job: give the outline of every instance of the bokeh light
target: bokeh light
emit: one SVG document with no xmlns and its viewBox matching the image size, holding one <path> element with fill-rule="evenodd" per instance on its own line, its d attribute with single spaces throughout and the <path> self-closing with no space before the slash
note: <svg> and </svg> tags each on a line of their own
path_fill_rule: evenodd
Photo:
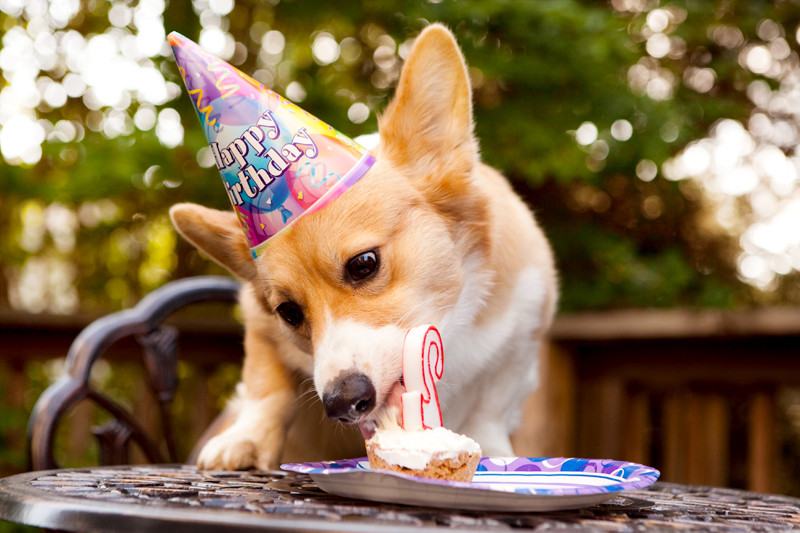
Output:
<svg viewBox="0 0 800 533">
<path fill-rule="evenodd" d="M 158 120 L 156 128 L 156 133 L 161 143 L 168 148 L 173 148 L 183 143 L 183 137 L 184 131 L 181 122 L 180 116 L 176 110 L 169 108 L 164 108 L 158 114 Z"/>
<path fill-rule="evenodd" d="M 778 275 L 784 275 L 793 270 L 800 270 L 800 161 L 797 155 L 788 156 L 775 142 L 773 122 L 780 119 L 756 111 L 751 117 L 749 132 L 740 122 L 727 119 L 716 123 L 708 138 L 693 142 L 675 158 L 667 161 L 663 168 L 664 176 L 674 180 L 690 178 L 700 181 L 706 193 L 716 206 L 718 223 L 733 234 L 740 234 L 740 242 L 743 250 L 737 264 L 741 276 L 747 281 L 767 290 Z M 788 84 L 778 91 L 790 88 Z M 740 215 L 731 217 L 731 211 Z M 777 98 L 776 93 L 767 98 Z"/>
<path fill-rule="evenodd" d="M 331 34 L 323 32 L 317 35 L 312 45 L 312 52 L 315 61 L 321 65 L 327 65 L 337 60 L 340 53 L 339 45 Z"/>
<path fill-rule="evenodd" d="M 360 124 L 364 122 L 368 119 L 370 115 L 370 111 L 367 105 L 361 102 L 357 102 L 352 104 L 348 110 L 348 117 L 353 123 Z"/>
<path fill-rule="evenodd" d="M 286 97 L 294 102 L 298 103 L 304 101 L 308 94 L 302 84 L 296 81 L 292 81 L 286 88 Z"/>
<path fill-rule="evenodd" d="M 626 141 L 630 139 L 633 133 L 633 128 L 630 122 L 624 119 L 620 119 L 615 121 L 612 125 L 610 131 L 613 138 L 619 141 Z"/>
<path fill-rule="evenodd" d="M 575 132 L 575 139 L 578 144 L 586 146 L 591 144 L 597 140 L 598 134 L 598 129 L 596 125 L 590 122 L 583 122 Z"/>
<path fill-rule="evenodd" d="M 636 174 L 642 181 L 649 182 L 653 180 L 656 176 L 658 171 L 657 165 L 651 160 L 647 159 L 643 159 L 637 164 L 636 169 Z"/>
<path fill-rule="evenodd" d="M 54 136 L 39 121 L 42 103 L 50 109 L 62 108 L 71 99 L 80 98 L 88 109 L 99 112 L 87 118 L 86 125 L 110 138 L 132 134 L 134 122 L 142 131 L 154 127 L 152 114 L 144 110 L 132 123 L 128 109 L 139 104 L 162 105 L 180 95 L 180 87 L 167 80 L 148 58 L 169 53 L 163 21 L 164 0 L 142 0 L 133 7 L 121 2 L 114 2 L 108 10 L 108 19 L 112 26 L 106 33 L 84 36 L 74 30 L 63 30 L 80 11 L 81 3 L 76 0 L 2 0 L 0 9 L 11 16 L 28 18 L 27 27 L 13 25 L 3 35 L 0 53 L 0 68 L 8 83 L 0 93 L 0 136 L 4 161 L 13 165 L 34 165 L 41 159 L 43 142 L 65 142 L 63 133 Z M 158 134 L 165 146 L 177 146 L 182 140 L 182 132 L 167 119 Z M 221 52 L 226 52 L 232 39 L 226 32 L 220 36 L 212 32 L 211 39 L 221 42 Z M 233 6 L 233 0 L 216 0 L 213 8 L 222 13 Z"/>
</svg>

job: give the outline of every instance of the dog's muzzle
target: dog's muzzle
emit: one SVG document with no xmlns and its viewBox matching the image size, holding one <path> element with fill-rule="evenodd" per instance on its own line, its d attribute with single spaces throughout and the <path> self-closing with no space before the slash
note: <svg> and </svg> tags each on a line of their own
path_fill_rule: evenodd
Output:
<svg viewBox="0 0 800 533">
<path fill-rule="evenodd" d="M 353 423 L 357 422 L 373 410 L 376 403 L 376 392 L 371 380 L 365 375 L 354 371 L 340 372 L 338 377 L 325 389 L 322 398 L 323 404 L 328 417 L 346 423 Z"/>
</svg>

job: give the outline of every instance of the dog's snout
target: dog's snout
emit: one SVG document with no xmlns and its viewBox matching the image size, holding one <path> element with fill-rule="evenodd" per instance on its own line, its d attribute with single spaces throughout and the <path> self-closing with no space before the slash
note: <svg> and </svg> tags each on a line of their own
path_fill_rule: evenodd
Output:
<svg viewBox="0 0 800 533">
<path fill-rule="evenodd" d="M 329 418 L 339 420 L 346 423 L 356 422 L 374 409 L 376 401 L 376 391 L 370 379 L 363 374 L 354 372 L 342 372 L 327 388 L 323 395 L 323 402 L 326 413 Z"/>
</svg>

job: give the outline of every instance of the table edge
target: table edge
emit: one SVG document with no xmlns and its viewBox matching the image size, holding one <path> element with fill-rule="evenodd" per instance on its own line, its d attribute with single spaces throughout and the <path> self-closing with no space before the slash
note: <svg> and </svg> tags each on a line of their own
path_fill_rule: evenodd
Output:
<svg viewBox="0 0 800 533">
<path fill-rule="evenodd" d="M 86 472 L 92 468 L 75 468 L 28 472 L 0 479 L 0 519 L 36 527 L 69 531 L 94 531 L 98 533 L 114 533 L 122 530 L 114 522 L 120 519 L 128 520 L 123 531 L 149 531 L 155 533 L 190 533 L 218 532 L 222 526 L 227 531 L 254 531 L 275 530 L 295 533 L 312 532 L 332 532 L 351 531 L 355 533 L 373 533 L 376 527 L 376 523 L 332 522 L 303 518 L 291 519 L 281 518 L 235 510 L 227 510 L 220 514 L 216 509 L 163 507 L 150 506 L 134 503 L 110 502 L 49 492 L 29 485 L 32 480 L 42 477 L 67 472 Z M 379 527 L 383 533 L 407 533 L 408 528 L 386 524 Z M 423 527 L 415 527 L 416 531 L 434 533 L 442 529 Z M 103 467 L 110 470 L 116 467 Z"/>
</svg>

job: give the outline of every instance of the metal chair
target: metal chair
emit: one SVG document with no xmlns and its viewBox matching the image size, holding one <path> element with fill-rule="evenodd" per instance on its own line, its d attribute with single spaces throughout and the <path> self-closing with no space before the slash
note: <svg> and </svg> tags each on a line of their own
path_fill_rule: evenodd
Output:
<svg viewBox="0 0 800 533">
<path fill-rule="evenodd" d="M 127 464 L 130 441 L 136 442 L 151 463 L 179 462 L 171 416 L 171 408 L 177 385 L 177 345 L 179 332 L 174 326 L 162 324 L 163 320 L 176 310 L 193 303 L 212 300 L 236 302 L 240 285 L 230 278 L 219 276 L 203 276 L 174 281 L 150 293 L 133 308 L 108 315 L 93 322 L 80 333 L 71 346 L 66 359 L 65 374 L 42 393 L 35 406 L 27 428 L 30 469 L 39 470 L 58 468 L 54 455 L 54 441 L 57 427 L 69 410 L 82 400 L 88 399 L 112 415 L 113 419 L 94 431 L 99 441 L 101 464 Z M 90 385 L 90 375 L 92 367 L 111 345 L 124 337 L 134 337 L 142 347 L 143 362 L 150 386 L 158 402 L 160 419 L 168 453 L 166 458 L 157 444 L 127 409 Z M 216 421 L 203 437 L 213 431 Z"/>
</svg>

